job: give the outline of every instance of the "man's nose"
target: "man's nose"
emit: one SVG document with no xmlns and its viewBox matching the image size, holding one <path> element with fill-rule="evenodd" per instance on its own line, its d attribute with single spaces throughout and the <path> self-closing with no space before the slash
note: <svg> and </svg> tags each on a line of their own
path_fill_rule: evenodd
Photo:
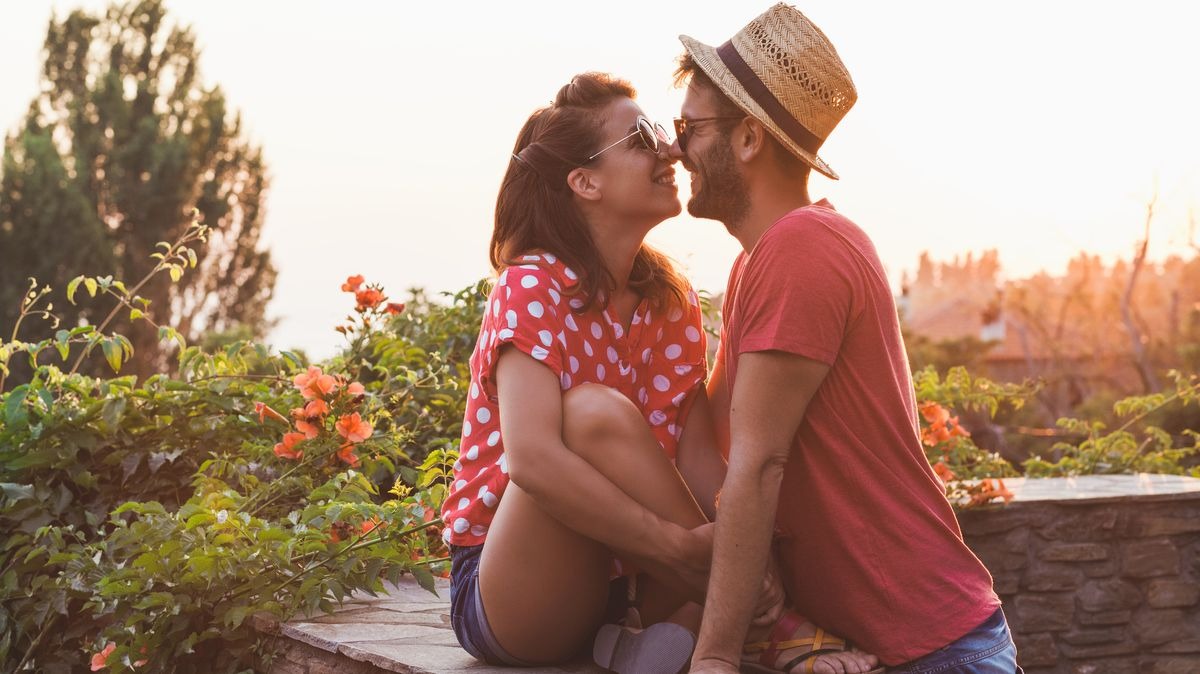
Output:
<svg viewBox="0 0 1200 674">
<path fill-rule="evenodd" d="M 672 163 L 683 159 L 685 155 L 680 146 L 678 138 L 677 138 L 665 149 L 666 157 Z"/>
</svg>

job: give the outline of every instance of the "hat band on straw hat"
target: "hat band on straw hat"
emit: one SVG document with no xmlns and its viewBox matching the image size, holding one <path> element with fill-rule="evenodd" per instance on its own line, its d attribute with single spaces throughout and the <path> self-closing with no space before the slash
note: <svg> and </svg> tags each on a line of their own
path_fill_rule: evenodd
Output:
<svg viewBox="0 0 1200 674">
<path fill-rule="evenodd" d="M 731 41 L 727 41 L 715 50 L 721 60 L 749 95 L 784 133 L 801 148 L 815 155 L 824 141 L 805 127 L 791 115 L 753 71 L 734 47 Z"/>
</svg>

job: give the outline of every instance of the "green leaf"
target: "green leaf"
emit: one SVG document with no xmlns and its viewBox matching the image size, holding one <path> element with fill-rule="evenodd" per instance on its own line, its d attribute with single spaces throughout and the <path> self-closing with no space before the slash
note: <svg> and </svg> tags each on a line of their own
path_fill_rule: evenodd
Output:
<svg viewBox="0 0 1200 674">
<path fill-rule="evenodd" d="M 79 284 L 84 280 L 85 276 L 81 275 L 71 280 L 67 285 L 66 294 L 68 301 L 75 305 L 74 295 Z"/>
<path fill-rule="evenodd" d="M 115 430 L 119 425 L 121 419 L 124 414 L 127 404 L 126 398 L 122 396 L 116 396 L 106 400 L 102 406 L 101 415 L 110 429 Z"/>
<path fill-rule="evenodd" d="M 27 485 L 4 482 L 0 484 L 0 491 L 7 500 L 14 501 L 34 498 L 34 493 L 32 485 Z"/>
<path fill-rule="evenodd" d="M 177 282 L 181 279 L 183 272 L 182 268 L 178 265 L 172 264 L 169 268 L 169 274 L 172 282 Z"/>
<path fill-rule="evenodd" d="M 101 344 L 104 355 L 108 363 L 115 373 L 120 371 L 124 351 L 117 340 L 112 338 L 102 340 Z"/>
<path fill-rule="evenodd" d="M 410 571 L 420 586 L 436 596 L 435 581 L 434 577 L 428 569 L 422 566 L 410 568 Z"/>
<path fill-rule="evenodd" d="M 91 297 L 95 297 L 97 291 L 98 285 L 96 280 L 90 277 L 86 277 L 82 280 L 85 286 Z"/>
<path fill-rule="evenodd" d="M 66 330 L 58 330 L 56 333 L 56 340 L 55 345 L 63 361 L 66 361 L 68 357 L 70 348 L 69 344 L 70 336 L 70 332 Z"/>
<path fill-rule="evenodd" d="M 188 248 L 186 250 L 189 262 L 191 268 L 196 268 L 198 261 L 196 253 L 193 249 Z"/>
<path fill-rule="evenodd" d="M 143 318 L 144 314 L 142 310 L 136 308 L 132 308 L 130 312 L 130 320 L 137 320 Z"/>
</svg>

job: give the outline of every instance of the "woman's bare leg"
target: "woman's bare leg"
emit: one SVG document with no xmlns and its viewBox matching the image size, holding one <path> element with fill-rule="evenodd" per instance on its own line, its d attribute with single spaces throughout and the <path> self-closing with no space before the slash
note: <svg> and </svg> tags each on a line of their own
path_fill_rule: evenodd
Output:
<svg viewBox="0 0 1200 674">
<path fill-rule="evenodd" d="M 512 656 L 532 662 L 557 662 L 570 658 L 589 642 L 602 618 L 606 604 L 611 554 L 606 547 L 569 529 L 545 511 L 515 484 L 509 483 L 490 528 L 480 564 L 480 588 L 487 618 L 499 642 Z M 619 392 L 602 386 L 586 385 L 570 390 L 563 398 L 563 437 L 565 444 L 650 513 L 690 529 L 707 522 L 678 473 L 663 452 L 637 408 Z M 644 570 L 678 584 L 677 575 L 656 560 L 634 559 Z M 612 532 L 611 539 L 619 539 L 623 532 Z"/>
</svg>

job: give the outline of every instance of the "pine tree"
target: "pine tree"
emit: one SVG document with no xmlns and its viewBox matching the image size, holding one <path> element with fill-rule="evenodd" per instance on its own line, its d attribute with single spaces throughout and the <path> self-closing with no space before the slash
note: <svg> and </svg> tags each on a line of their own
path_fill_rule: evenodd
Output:
<svg viewBox="0 0 1200 674">
<path fill-rule="evenodd" d="M 200 248 L 198 266 L 175 285 L 163 274 L 139 293 L 152 301 L 148 313 L 157 323 L 173 325 L 191 341 L 217 332 L 241 330 L 260 337 L 269 326 L 264 314 L 277 275 L 268 252 L 259 248 L 267 183 L 261 149 L 244 138 L 240 115 L 230 111 L 219 87 L 206 87 L 200 80 L 196 39 L 189 27 L 168 26 L 162 0 L 114 4 L 100 17 L 77 9 L 61 21 L 52 17 L 46 37 L 41 86 L 20 129 L 6 138 L 0 176 L 0 336 L 9 337 L 28 276 L 56 287 L 55 308 L 68 326 L 99 322 L 113 303 L 86 300 L 73 308 L 61 297 L 67 281 L 77 274 L 108 275 L 133 283 L 152 269 L 156 242 L 177 238 L 190 221 L 193 207 L 213 230 L 207 245 Z M 155 330 L 140 322 L 114 325 L 135 345 L 136 356 L 122 372 L 143 375 L 171 369 L 170 344 L 159 344 Z M 29 322 L 30 332 L 43 327 Z"/>
</svg>

